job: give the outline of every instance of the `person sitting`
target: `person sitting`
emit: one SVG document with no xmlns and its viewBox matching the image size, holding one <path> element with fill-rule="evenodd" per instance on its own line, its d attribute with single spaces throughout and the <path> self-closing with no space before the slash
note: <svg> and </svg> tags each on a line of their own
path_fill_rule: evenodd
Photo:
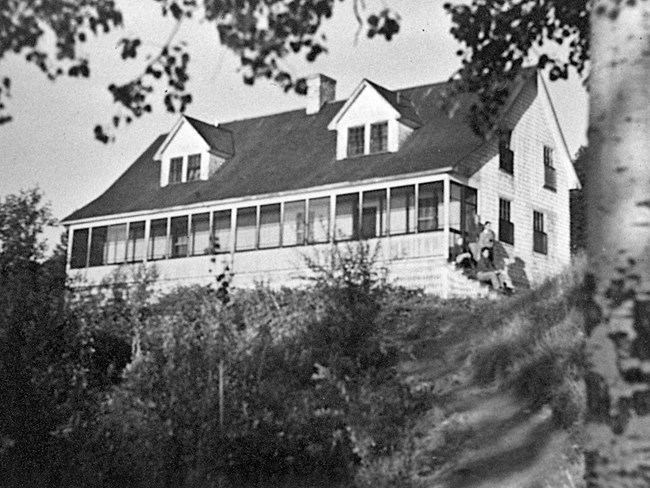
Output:
<svg viewBox="0 0 650 488">
<path fill-rule="evenodd" d="M 464 241 L 463 237 L 459 236 L 456 239 L 455 243 L 452 247 L 450 253 L 450 261 L 454 262 L 456 266 L 465 269 L 473 269 L 475 264 L 474 260 L 471 253 L 468 248 Z"/>
<path fill-rule="evenodd" d="M 513 289 L 507 285 L 507 279 L 503 270 L 497 269 L 490 257 L 491 253 L 488 247 L 481 248 L 481 256 L 477 264 L 477 279 L 481 282 L 489 282 L 495 291 L 509 292 Z"/>
</svg>

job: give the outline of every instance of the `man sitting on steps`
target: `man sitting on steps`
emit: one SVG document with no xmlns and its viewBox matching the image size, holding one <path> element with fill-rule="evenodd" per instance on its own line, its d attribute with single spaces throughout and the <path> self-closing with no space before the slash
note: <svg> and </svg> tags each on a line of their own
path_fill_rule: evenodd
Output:
<svg viewBox="0 0 650 488">
<path fill-rule="evenodd" d="M 502 270 L 496 268 L 491 258 L 490 257 L 491 253 L 488 247 L 481 248 L 481 256 L 477 265 L 477 279 L 481 282 L 489 282 L 494 290 L 506 293 L 510 293 L 512 289 L 507 283 L 506 273 Z"/>
</svg>

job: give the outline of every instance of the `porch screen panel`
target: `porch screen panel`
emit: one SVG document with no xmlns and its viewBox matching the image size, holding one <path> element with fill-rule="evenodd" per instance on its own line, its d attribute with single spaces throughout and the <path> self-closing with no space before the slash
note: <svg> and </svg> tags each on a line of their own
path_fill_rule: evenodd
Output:
<svg viewBox="0 0 650 488">
<path fill-rule="evenodd" d="M 386 236 L 386 190 L 376 190 L 363 193 L 361 232 L 362 239 Z"/>
<path fill-rule="evenodd" d="M 129 225 L 127 245 L 127 262 L 135 263 L 136 262 L 141 262 L 144 260 L 145 252 L 145 221 L 140 221 L 138 222 L 131 222 Z"/>
<path fill-rule="evenodd" d="M 77 229 L 73 231 L 70 265 L 70 268 L 77 269 L 86 267 L 88 252 L 88 241 L 89 231 L 88 227 L 83 229 Z"/>
<path fill-rule="evenodd" d="M 213 217 L 213 243 L 212 248 L 214 253 L 226 253 L 231 251 L 231 217 L 232 213 L 231 210 L 215 211 Z"/>
<path fill-rule="evenodd" d="M 462 187 L 459 183 L 450 182 L 450 229 L 460 232 L 462 219 L 461 215 L 462 197 Z"/>
<path fill-rule="evenodd" d="M 336 217 L 335 228 L 335 240 L 344 240 L 357 239 L 359 226 L 359 213 L 358 209 L 359 203 L 359 193 L 340 195 L 336 197 L 336 206 L 335 213 Z"/>
<path fill-rule="evenodd" d="M 186 257 L 188 254 L 188 243 L 189 239 L 188 234 L 188 216 L 183 216 L 181 217 L 173 217 L 171 220 L 170 230 L 171 242 L 171 257 L 175 258 L 180 257 Z"/>
<path fill-rule="evenodd" d="M 107 226 L 97 227 L 91 229 L 91 241 L 89 262 L 89 266 L 100 266 L 106 264 L 105 259 L 105 251 L 107 235 Z"/>
<path fill-rule="evenodd" d="M 191 246 L 191 256 L 208 254 L 210 248 L 209 213 L 203 213 L 201 214 L 196 214 L 191 216 L 191 228 L 190 232 Z"/>
<path fill-rule="evenodd" d="M 236 230 L 236 250 L 247 250 L 256 248 L 257 226 L 257 207 L 248 207 L 246 208 L 241 208 L 237 210 Z"/>
<path fill-rule="evenodd" d="M 124 263 L 126 258 L 127 236 L 126 232 L 127 232 L 126 224 L 120 224 L 116 225 L 108 226 L 106 249 L 106 264 L 119 264 Z"/>
<path fill-rule="evenodd" d="M 444 205 L 443 190 L 443 181 L 423 184 L 419 185 L 418 208 L 418 232 L 437 230 L 442 228 L 442 218 Z"/>
<path fill-rule="evenodd" d="M 151 220 L 149 247 L 149 259 L 151 260 L 164 259 L 167 254 L 167 218 L 163 219 Z"/>
<path fill-rule="evenodd" d="M 330 197 L 323 197 L 325 198 L 311 199 L 309 201 L 309 228 L 308 243 L 321 243 L 329 241 L 330 215 Z"/>
<path fill-rule="evenodd" d="M 305 234 L 305 200 L 284 203 L 284 217 L 282 243 L 283 246 L 292 246 L 304 244 Z"/>
<path fill-rule="evenodd" d="M 415 185 L 393 188 L 390 191 L 390 231 L 391 235 L 405 234 L 414 232 L 415 228 Z"/>
<path fill-rule="evenodd" d="M 280 246 L 281 232 L 281 204 L 277 204 L 265 205 L 260 207 L 259 248 L 271 248 Z"/>
</svg>

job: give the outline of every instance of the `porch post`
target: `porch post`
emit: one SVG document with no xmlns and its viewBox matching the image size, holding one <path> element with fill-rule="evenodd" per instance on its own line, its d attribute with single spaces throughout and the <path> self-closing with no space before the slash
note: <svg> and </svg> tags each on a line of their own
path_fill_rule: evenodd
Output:
<svg viewBox="0 0 650 488">
<path fill-rule="evenodd" d="M 444 203 L 443 212 L 443 226 L 444 254 L 446 261 L 449 257 L 450 233 L 450 178 L 448 174 L 445 174 L 443 182 L 443 199 Z"/>
</svg>

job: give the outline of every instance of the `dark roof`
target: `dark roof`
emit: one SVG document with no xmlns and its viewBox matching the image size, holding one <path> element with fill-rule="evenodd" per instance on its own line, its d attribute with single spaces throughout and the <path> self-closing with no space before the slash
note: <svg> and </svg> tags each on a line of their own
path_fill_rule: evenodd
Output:
<svg viewBox="0 0 650 488">
<path fill-rule="evenodd" d="M 341 101 L 326 103 L 318 113 L 308 116 L 304 109 L 220 124 L 218 128 L 195 119 L 187 118 L 205 139 L 219 148 L 224 147 L 224 134 L 231 133 L 235 153 L 206 181 L 198 181 L 160 187 L 160 163 L 152 159 L 167 134 L 160 135 L 131 166 L 98 198 L 65 218 L 63 222 L 122 213 L 159 209 L 211 201 L 303 189 L 322 185 L 401 175 L 456 166 L 485 141 L 473 133 L 466 120 L 472 101 L 472 95 L 461 95 L 454 117 L 450 119 L 439 107 L 439 96 L 447 83 L 439 83 L 390 92 L 385 89 L 381 96 L 391 96 L 395 104 L 409 103 L 421 122 L 397 152 L 375 154 L 336 161 L 336 133 L 326 128 L 345 102 Z M 515 86 L 511 92 L 517 93 L 519 87 Z"/>
<path fill-rule="evenodd" d="M 396 109 L 400 113 L 402 117 L 419 125 L 422 123 L 419 117 L 416 109 L 412 102 L 403 91 L 391 91 L 373 82 L 366 80 L 369 84 L 375 88 L 384 99 L 390 103 L 392 107 Z"/>
<path fill-rule="evenodd" d="M 199 134 L 208 144 L 212 150 L 216 151 L 223 154 L 232 156 L 234 152 L 232 133 L 231 132 L 220 127 L 215 126 L 191 117 L 185 115 L 185 118 L 195 129 Z"/>
</svg>

